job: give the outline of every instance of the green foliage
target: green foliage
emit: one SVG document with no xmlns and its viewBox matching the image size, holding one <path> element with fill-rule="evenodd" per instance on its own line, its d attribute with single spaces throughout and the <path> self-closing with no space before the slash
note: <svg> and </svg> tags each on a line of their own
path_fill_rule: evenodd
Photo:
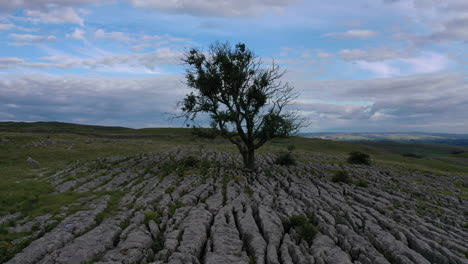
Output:
<svg viewBox="0 0 468 264">
<path fill-rule="evenodd" d="M 289 222 L 291 226 L 292 227 L 305 225 L 309 221 L 307 217 L 302 215 L 294 215 L 289 218 Z"/>
<path fill-rule="evenodd" d="M 168 209 L 169 209 L 168 212 L 168 216 L 171 218 L 174 214 L 176 210 L 184 206 L 184 204 L 182 202 L 178 201 L 177 202 L 169 204 Z"/>
<path fill-rule="evenodd" d="M 294 157 L 290 151 L 286 152 L 283 152 L 279 153 L 279 154 L 274 161 L 274 164 L 277 164 L 283 166 L 287 166 L 296 165 L 296 161 Z"/>
<path fill-rule="evenodd" d="M 404 153 L 401 155 L 405 157 L 416 158 L 423 158 L 423 156 L 410 152 L 406 152 L 408 153 Z"/>
<path fill-rule="evenodd" d="M 468 182 L 464 182 L 462 179 L 458 179 L 453 182 L 453 183 L 455 187 L 462 189 L 467 189 L 468 191 Z"/>
<path fill-rule="evenodd" d="M 332 180 L 332 182 L 339 183 L 337 182 L 342 182 L 347 184 L 351 184 L 353 181 L 352 177 L 349 176 L 348 172 L 341 170 L 342 171 L 338 171 L 333 175 Z"/>
<path fill-rule="evenodd" d="M 162 211 L 160 210 L 156 211 L 145 211 L 144 216 L 145 216 L 144 223 L 147 225 L 152 219 L 155 223 L 159 224 L 161 223 Z"/>
<path fill-rule="evenodd" d="M 189 94 L 179 103 L 182 111 L 182 116 L 193 121 L 199 113 L 207 113 L 212 121 L 213 128 L 219 131 L 221 135 L 237 146 L 243 157 L 245 167 L 251 169 L 255 167 L 254 151 L 263 145 L 269 140 L 276 137 L 285 137 L 296 131 L 302 124 L 296 112 L 285 112 L 284 107 L 295 97 L 292 93 L 292 87 L 280 81 L 285 72 L 279 71 L 279 66 L 274 64 L 269 68 L 262 68 L 262 63 L 251 50 L 247 49 L 242 42 L 233 47 L 228 43 L 215 43 L 210 46 L 207 54 L 197 49 L 191 49 L 185 55 L 183 60 L 187 66 L 186 75 L 186 84 L 196 91 Z"/>
<path fill-rule="evenodd" d="M 188 168 L 194 168 L 198 166 L 200 162 L 198 159 L 190 155 L 186 157 L 182 160 L 183 167 Z"/>
<path fill-rule="evenodd" d="M 365 188 L 367 188 L 369 185 L 368 181 L 365 179 L 357 179 L 359 180 L 354 180 L 353 183 L 357 186 Z"/>
<path fill-rule="evenodd" d="M 0 225 L 0 235 L 4 235 L 8 234 L 8 230 L 7 229 L 4 225 Z"/>
<path fill-rule="evenodd" d="M 311 244 L 316 234 L 321 230 L 314 224 L 315 218 L 313 214 L 308 214 L 307 216 L 301 215 L 294 215 L 289 218 L 288 228 L 294 228 L 298 233 L 301 237 L 304 240 Z"/>
<path fill-rule="evenodd" d="M 465 151 L 463 150 L 453 150 L 455 151 L 451 151 L 452 156 L 453 155 L 457 155 L 465 153 Z"/>
<path fill-rule="evenodd" d="M 254 196 L 253 195 L 253 192 L 251 188 L 250 187 L 246 185 L 244 188 L 244 193 L 245 193 L 250 197 Z"/>
<path fill-rule="evenodd" d="M 351 164 L 357 164 L 370 165 L 371 163 L 370 157 L 368 154 L 358 151 L 354 151 L 349 153 L 349 158 L 348 156 L 347 162 Z"/>
<path fill-rule="evenodd" d="M 288 151 L 292 152 L 293 151 L 296 149 L 296 146 L 292 144 L 290 145 L 289 145 L 286 147 Z"/>
<path fill-rule="evenodd" d="M 119 208 L 119 204 L 122 197 L 123 197 L 124 193 L 123 191 L 116 191 L 109 193 L 110 197 L 109 202 L 108 200 L 107 206 L 104 210 L 104 211 L 100 213 L 96 216 L 95 220 L 98 224 L 102 223 L 105 219 L 112 216 L 116 213 Z"/>
<path fill-rule="evenodd" d="M 175 188 L 175 186 L 171 186 L 167 188 L 166 187 L 165 193 L 168 194 L 172 194 L 174 192 Z"/>
<path fill-rule="evenodd" d="M 211 128 L 205 128 L 193 126 L 191 132 L 192 135 L 196 137 L 208 139 L 215 139 L 217 136 L 219 132 L 215 129 Z"/>
</svg>

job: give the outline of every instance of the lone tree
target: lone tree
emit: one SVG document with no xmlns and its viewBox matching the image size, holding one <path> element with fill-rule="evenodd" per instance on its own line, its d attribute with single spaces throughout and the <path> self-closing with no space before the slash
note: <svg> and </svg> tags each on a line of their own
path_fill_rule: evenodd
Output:
<svg viewBox="0 0 468 264">
<path fill-rule="evenodd" d="M 190 49 L 184 56 L 183 61 L 187 66 L 185 78 L 187 86 L 195 90 L 178 103 L 182 111 L 182 116 L 189 120 L 194 120 L 199 113 L 208 113 L 211 119 L 213 128 L 217 129 L 221 135 L 237 146 L 243 158 L 244 166 L 250 170 L 255 170 L 255 150 L 263 145 L 272 138 L 289 136 L 303 126 L 304 121 L 295 111 L 288 111 L 284 108 L 297 96 L 292 93 L 293 89 L 288 83 L 280 80 L 286 71 L 281 71 L 278 65 L 274 63 L 269 67 L 263 67 L 262 61 L 241 42 L 233 47 L 228 43 L 217 43 L 209 47 L 207 54 L 198 49 Z"/>
</svg>

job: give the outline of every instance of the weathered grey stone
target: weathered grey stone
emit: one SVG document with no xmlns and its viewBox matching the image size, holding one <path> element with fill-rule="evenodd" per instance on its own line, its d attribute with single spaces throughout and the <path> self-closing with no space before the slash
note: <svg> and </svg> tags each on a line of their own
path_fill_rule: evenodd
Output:
<svg viewBox="0 0 468 264">
<path fill-rule="evenodd" d="M 37 167 L 41 164 L 39 162 L 30 157 L 28 157 L 26 161 L 27 165 L 31 167 Z"/>
<path fill-rule="evenodd" d="M 79 192 L 92 194 L 68 206 L 64 206 L 58 215 L 19 219 L 21 215 L 17 214 L 0 217 L 0 224 L 5 224 L 10 219 L 16 219 L 13 226 L 6 227 L 10 234 L 39 229 L 31 235 L 20 238 L 12 243 L 21 243 L 30 239 L 35 240 L 7 263 L 78 263 L 92 260 L 99 263 L 252 263 L 272 264 L 323 263 L 383 264 L 396 263 L 468 263 L 464 255 L 468 250 L 468 233 L 464 226 L 467 218 L 462 213 L 468 211 L 468 202 L 466 198 L 447 195 L 445 189 L 457 194 L 452 182 L 461 176 L 448 175 L 438 176 L 377 165 L 365 166 L 338 164 L 341 160 L 321 154 L 305 154 L 297 165 L 288 167 L 272 164 L 274 154 L 258 155 L 259 172 L 253 173 L 242 170 L 240 157 L 215 150 L 181 148 L 153 155 L 139 155 L 131 157 L 114 157 L 88 162 L 76 162 L 52 175 L 45 177 L 60 192 L 73 189 Z M 288 227 L 289 217 L 296 215 L 310 215 L 315 214 L 309 221 L 320 229 L 312 241 L 306 242 L 300 227 Z M 366 179 L 371 183 L 367 189 L 348 184 L 335 184 L 330 181 L 333 171 L 345 169 L 357 179 Z M 125 194 L 121 200 L 106 210 L 106 214 L 114 215 L 98 225 L 94 218 L 106 208 L 109 195 L 101 198 L 99 190 L 105 191 L 124 190 Z M 202 175 L 197 167 L 181 170 L 180 161 L 188 155 L 217 163 Z M 84 203 L 85 210 L 70 214 L 69 210 Z M 55 223 L 59 224 L 50 231 L 44 227 Z M 435 183 L 422 186 L 421 181 Z M 40 230 L 47 230 L 39 239 Z"/>
</svg>

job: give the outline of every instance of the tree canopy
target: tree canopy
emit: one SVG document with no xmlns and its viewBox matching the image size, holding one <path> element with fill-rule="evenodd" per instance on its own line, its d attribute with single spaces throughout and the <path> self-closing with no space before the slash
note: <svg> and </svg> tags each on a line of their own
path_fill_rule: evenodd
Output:
<svg viewBox="0 0 468 264">
<path fill-rule="evenodd" d="M 279 66 L 273 62 L 269 67 L 265 67 L 262 61 L 242 43 L 237 44 L 233 47 L 228 43 L 215 43 L 210 46 L 207 53 L 195 48 L 187 51 L 183 59 L 187 67 L 185 76 L 187 86 L 195 90 L 179 102 L 182 112 L 182 116 L 192 121 L 201 113 L 207 113 L 211 119 L 213 127 L 220 131 L 221 135 L 237 146 L 243 157 L 245 168 L 255 169 L 255 161 L 254 152 L 272 138 L 289 136 L 297 131 L 303 124 L 303 120 L 296 111 L 290 111 L 285 108 L 296 98 L 291 85 L 280 80 L 286 72 L 281 70 Z"/>
</svg>

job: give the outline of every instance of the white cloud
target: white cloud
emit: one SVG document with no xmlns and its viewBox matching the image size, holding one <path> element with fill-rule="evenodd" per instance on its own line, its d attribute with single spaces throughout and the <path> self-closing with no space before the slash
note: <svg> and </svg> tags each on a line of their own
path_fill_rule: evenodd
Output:
<svg viewBox="0 0 468 264">
<path fill-rule="evenodd" d="M 35 121 L 40 120 L 58 120 L 72 122 L 78 120 L 84 120 L 93 124 L 115 124 L 136 127 L 140 127 L 149 122 L 168 124 L 168 116 L 164 112 L 173 112 L 176 102 L 182 99 L 187 90 L 180 80 L 183 76 L 176 75 L 155 77 L 121 78 L 110 78 L 102 76 L 90 77 L 68 76 L 57 76 L 41 74 L 30 74 L 28 75 L 10 75 L 0 81 L 0 94 L 2 94 L 2 103 L 0 107 L 0 118 Z M 32 118 L 31 113 L 37 116 Z"/>
<path fill-rule="evenodd" d="M 0 69 L 11 68 L 17 67 L 17 66 L 22 64 L 23 62 L 24 64 L 24 60 L 19 58 L 13 57 L 0 57 Z"/>
<path fill-rule="evenodd" d="M 0 24 L 0 30 L 9 30 L 14 28 L 15 26 L 12 24 Z"/>
<path fill-rule="evenodd" d="M 468 42 L 468 1 L 464 0 L 446 0 L 442 1 L 434 0 L 395 0 L 391 1 L 387 1 L 400 8 L 402 12 L 412 19 L 416 24 L 421 24 L 429 29 L 431 31 L 427 34 L 403 33 L 397 34 L 397 37 L 402 37 L 410 40 L 417 45 L 423 45 L 442 42 L 453 41 L 459 41 Z"/>
<path fill-rule="evenodd" d="M 444 55 L 431 52 L 426 52 L 418 57 L 401 59 L 402 62 L 409 64 L 411 68 L 414 73 L 431 73 L 440 71 L 445 69 L 449 65 L 450 61 L 448 57 Z"/>
<path fill-rule="evenodd" d="M 50 23 L 58 24 L 63 23 L 70 23 L 77 24 L 83 26 L 84 22 L 83 18 L 71 7 L 61 7 L 59 8 L 49 9 L 45 11 L 39 10 L 30 10 L 28 9 L 24 11 L 24 14 L 29 17 L 33 22 Z"/>
<path fill-rule="evenodd" d="M 333 57 L 333 54 L 327 52 L 321 51 L 317 51 L 316 56 L 319 58 L 328 58 Z"/>
<path fill-rule="evenodd" d="M 15 9 L 19 8 L 34 9 L 46 9 L 51 7 L 51 6 L 55 7 L 70 6 L 76 6 L 90 4 L 96 4 L 104 2 L 109 2 L 105 0 L 7 0 L 5 1 L 0 1 L 0 9 Z"/>
<path fill-rule="evenodd" d="M 355 49 L 343 49 L 338 54 L 343 60 L 353 62 L 359 67 L 374 74 L 376 77 L 388 77 L 402 75 L 409 75 L 419 73 L 432 73 L 444 70 L 450 66 L 451 61 L 446 55 L 433 52 L 420 52 L 417 56 L 414 51 L 406 50 L 376 49 L 367 50 Z"/>
<path fill-rule="evenodd" d="M 468 81 L 463 74 L 445 73 L 416 75 L 403 77 L 383 78 L 367 80 L 352 80 L 348 79 L 334 80 L 320 80 L 296 82 L 296 87 L 301 95 L 301 100 L 297 104 L 299 109 L 309 113 L 317 130 L 352 129 L 359 131 L 412 131 L 416 126 L 428 132 L 466 133 L 468 126 L 466 119 L 466 112 L 468 112 Z M 440 126 L 443 122 L 445 126 Z"/>
<path fill-rule="evenodd" d="M 110 40 L 124 42 L 134 41 L 135 40 L 122 32 L 105 32 L 105 30 L 101 29 L 99 29 L 95 31 L 94 36 L 95 39 L 106 40 Z"/>
<path fill-rule="evenodd" d="M 34 62 L 28 61 L 18 58 L 0 58 L 0 68 L 9 68 L 24 67 L 44 69 L 49 69 L 53 68 L 62 69 L 76 68 L 89 69 L 105 72 L 114 72 L 138 74 L 154 74 L 163 72 L 160 68 L 165 65 L 173 65 L 179 63 L 182 55 L 181 51 L 174 50 L 167 48 L 161 48 L 152 52 L 146 53 L 120 54 L 113 54 L 91 58 L 81 58 L 69 56 L 51 56 L 41 58 L 47 62 Z"/>
<path fill-rule="evenodd" d="M 77 40 L 81 40 L 85 38 L 84 36 L 85 32 L 84 30 L 77 28 L 72 32 L 74 33 L 66 34 L 67 39 L 68 38 Z"/>
<path fill-rule="evenodd" d="M 47 36 L 37 35 L 25 34 L 21 34 L 11 33 L 13 34 L 9 34 L 9 38 L 14 39 L 15 41 L 16 42 L 11 44 L 16 45 L 29 45 L 44 42 L 54 42 L 58 39 L 56 37 L 51 35 Z"/>
<path fill-rule="evenodd" d="M 359 29 L 352 29 L 354 30 L 349 30 L 345 32 L 328 33 L 323 35 L 323 36 L 327 37 L 344 38 L 348 38 L 365 39 L 374 37 L 378 35 L 379 34 L 378 32 L 373 30 Z"/>
<path fill-rule="evenodd" d="M 255 1 L 245 0 L 226 0 L 222 1 L 204 0 L 183 1 L 175 0 L 127 0 L 136 7 L 147 8 L 152 8 L 160 11 L 196 15 L 232 16 L 236 17 L 241 16 L 246 16 L 257 15 L 267 11 L 273 11 L 280 12 L 286 7 L 294 4 L 300 1 L 295 0 L 259 0 Z"/>
<path fill-rule="evenodd" d="M 379 49 L 373 48 L 375 49 L 369 49 L 365 50 L 361 49 L 344 49 L 339 51 L 338 55 L 343 59 L 347 61 L 367 61 L 371 62 L 408 57 L 412 55 L 412 52 L 408 50 L 397 50 L 385 48 Z"/>
<path fill-rule="evenodd" d="M 387 77 L 396 76 L 401 74 L 400 70 L 396 67 L 391 65 L 391 63 L 387 62 L 375 62 L 359 61 L 355 63 L 359 66 L 359 67 L 372 73 L 378 77 Z"/>
</svg>

